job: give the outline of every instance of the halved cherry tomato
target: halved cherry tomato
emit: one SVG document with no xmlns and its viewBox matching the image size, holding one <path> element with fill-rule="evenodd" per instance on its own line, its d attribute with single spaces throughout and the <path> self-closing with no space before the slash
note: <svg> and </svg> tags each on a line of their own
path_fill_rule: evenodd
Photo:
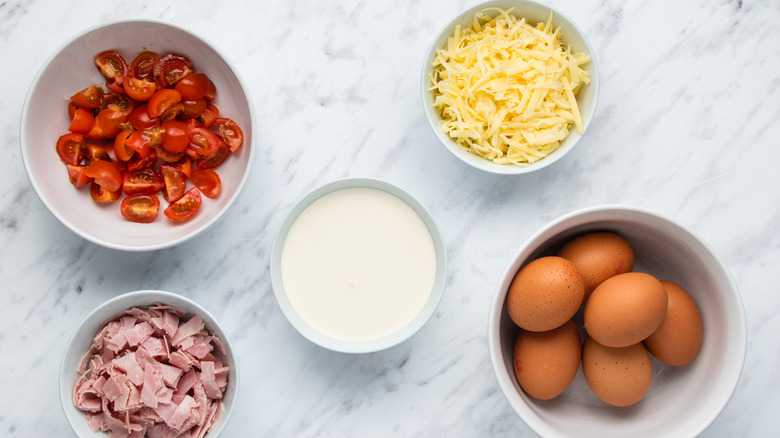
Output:
<svg viewBox="0 0 780 438">
<path fill-rule="evenodd" d="M 179 119 L 179 118 L 183 117 L 184 112 L 185 108 L 182 102 L 180 102 L 173 105 L 168 108 L 160 115 L 159 119 L 162 124 L 166 121 Z"/>
<path fill-rule="evenodd" d="M 220 139 L 219 144 L 215 151 L 201 158 L 197 163 L 196 168 L 199 169 L 208 169 L 215 168 L 222 164 L 227 158 L 230 154 L 230 150 L 228 146 L 225 142 Z"/>
<path fill-rule="evenodd" d="M 218 117 L 219 113 L 218 109 L 214 104 L 208 103 L 206 109 L 201 116 L 197 118 L 203 125 L 203 126 L 207 128 L 211 127 L 214 123 Z"/>
<path fill-rule="evenodd" d="M 242 130 L 236 122 L 229 118 L 217 118 L 214 125 L 222 138 L 230 147 L 230 151 L 234 153 L 239 149 L 243 142 L 244 138 Z"/>
<path fill-rule="evenodd" d="M 176 153 L 183 152 L 187 147 L 190 141 L 189 131 L 187 125 L 183 122 L 176 120 L 170 120 L 162 123 L 162 127 L 164 131 L 162 142 L 162 148 L 171 153 Z"/>
<path fill-rule="evenodd" d="M 88 165 L 96 161 L 102 160 L 106 161 L 110 161 L 110 158 L 104 146 L 90 143 L 87 143 L 85 150 L 85 157 L 84 155 L 85 164 Z"/>
<path fill-rule="evenodd" d="M 204 98 L 209 90 L 209 84 L 211 81 L 206 74 L 193 72 L 184 77 L 175 84 L 175 89 L 180 92 L 183 100 L 195 100 Z"/>
<path fill-rule="evenodd" d="M 221 187 L 221 181 L 218 174 L 212 169 L 195 169 L 192 173 L 191 179 L 196 188 L 205 196 L 211 198 L 216 198 L 219 194 Z"/>
<path fill-rule="evenodd" d="M 127 142 L 128 139 L 131 135 L 135 131 L 131 129 L 127 129 L 120 132 L 115 138 L 113 144 L 113 149 L 117 159 L 123 161 L 128 161 L 134 153 L 134 149 L 128 147 Z"/>
<path fill-rule="evenodd" d="M 107 190 L 112 192 L 120 190 L 122 186 L 122 176 L 119 170 L 115 164 L 109 161 L 100 160 L 92 163 L 86 168 L 86 175 L 94 179 L 95 182 Z"/>
<path fill-rule="evenodd" d="M 90 187 L 90 194 L 92 198 L 95 202 L 102 203 L 106 203 L 113 202 L 117 200 L 121 197 L 121 190 L 113 191 L 109 191 L 99 184 L 93 181 Z"/>
<path fill-rule="evenodd" d="M 186 188 L 186 180 L 187 176 L 177 167 L 173 165 L 161 165 L 160 169 L 164 182 L 163 198 L 170 203 L 171 202 L 175 202 L 184 195 Z"/>
<path fill-rule="evenodd" d="M 217 90 L 215 85 L 211 80 L 208 85 L 208 89 L 206 94 L 205 97 L 208 101 L 213 101 L 216 97 Z"/>
<path fill-rule="evenodd" d="M 161 89 L 154 93 L 154 95 L 149 99 L 148 103 L 147 112 L 150 118 L 156 118 L 163 114 L 167 109 L 181 101 L 181 94 L 177 91 L 173 89 Z"/>
<path fill-rule="evenodd" d="M 104 108 L 108 108 L 117 112 L 127 117 L 131 114 L 135 106 L 134 101 L 128 95 L 112 92 L 104 94 L 102 98 L 102 104 Z"/>
<path fill-rule="evenodd" d="M 137 195 L 132 195 L 128 196 L 122 200 L 120 207 L 121 214 L 130 221 L 140 223 L 149 223 L 154 221 L 158 215 L 160 204 L 158 197 L 154 194 L 141 194 Z"/>
<path fill-rule="evenodd" d="M 140 79 L 148 81 L 154 81 L 155 78 L 154 73 L 154 65 L 159 57 L 155 52 L 149 51 L 143 51 L 134 58 L 129 67 L 129 75 L 137 79 Z"/>
<path fill-rule="evenodd" d="M 157 145 L 155 149 L 158 158 L 164 162 L 169 163 L 174 163 L 180 160 L 186 156 L 185 152 L 173 153 L 166 151 L 161 145 Z"/>
<path fill-rule="evenodd" d="M 127 170 L 127 162 L 121 160 L 117 158 L 115 151 L 114 144 L 111 142 L 107 142 L 105 145 L 106 152 L 109 157 L 111 162 L 115 164 L 120 171 L 120 173 Z"/>
<path fill-rule="evenodd" d="M 184 108 L 183 114 L 184 119 L 192 119 L 201 116 L 205 111 L 207 107 L 207 102 L 205 98 L 194 100 L 184 100 L 181 102 Z"/>
<path fill-rule="evenodd" d="M 185 156 L 181 161 L 170 164 L 175 167 L 184 173 L 187 178 L 191 178 L 192 168 L 192 162 L 190 158 Z"/>
<path fill-rule="evenodd" d="M 87 138 L 93 140 L 102 140 L 115 137 L 122 129 L 122 124 L 127 121 L 127 116 L 124 114 L 109 108 L 105 108 L 100 110 L 95 118 L 95 122 L 91 130 L 86 135 Z"/>
<path fill-rule="evenodd" d="M 56 144 L 56 150 L 61 160 L 70 165 L 79 165 L 83 159 L 82 151 L 86 144 L 85 136 L 81 134 L 69 133 L 59 137 Z"/>
<path fill-rule="evenodd" d="M 173 88 L 179 80 L 188 75 L 193 71 L 193 65 L 190 59 L 186 56 L 174 53 L 167 53 L 160 56 L 155 63 L 153 71 L 157 82 L 160 88 Z"/>
<path fill-rule="evenodd" d="M 122 189 L 124 193 L 128 195 L 147 194 L 155 194 L 162 190 L 164 186 L 164 181 L 159 172 L 152 168 L 150 168 L 145 170 L 137 172 L 125 172 L 123 175 L 123 180 Z"/>
<path fill-rule="evenodd" d="M 72 118 L 71 123 L 68 130 L 75 133 L 85 134 L 91 130 L 95 122 L 95 118 L 89 110 L 82 108 L 77 107 L 74 111 Z"/>
<path fill-rule="evenodd" d="M 128 96 L 139 101 L 146 101 L 156 92 L 156 84 L 145 80 L 132 77 L 126 77 L 124 83 L 124 88 Z"/>
<path fill-rule="evenodd" d="M 219 144 L 219 136 L 215 133 L 205 128 L 192 128 L 189 132 L 189 148 L 197 154 L 201 156 L 206 156 L 216 150 Z"/>
<path fill-rule="evenodd" d="M 69 177 L 69 181 L 76 187 L 81 187 L 89 183 L 94 179 L 90 177 L 85 174 L 86 166 L 75 166 L 70 164 L 66 164 L 67 168 Z"/>
<path fill-rule="evenodd" d="M 102 88 L 96 85 L 92 85 L 71 96 L 71 101 L 80 108 L 91 109 L 97 108 L 101 106 L 101 100 L 103 93 Z"/>
<path fill-rule="evenodd" d="M 136 172 L 151 168 L 157 163 L 157 157 L 155 149 L 151 149 L 149 153 L 146 157 L 140 157 L 140 155 L 136 154 L 133 155 L 130 160 L 127 161 L 127 170 L 131 172 Z"/>
<path fill-rule="evenodd" d="M 150 118 L 147 111 L 149 106 L 145 103 L 136 107 L 135 107 L 129 117 L 130 122 L 136 130 L 139 130 L 159 125 L 159 120 L 156 118 Z"/>
<path fill-rule="evenodd" d="M 176 201 L 170 204 L 164 211 L 165 216 L 174 221 L 183 221 L 192 218 L 201 206 L 201 193 L 194 187 L 189 190 L 180 198 Z"/>
<path fill-rule="evenodd" d="M 139 158 L 145 158 L 150 154 L 152 147 L 144 136 L 142 131 L 137 130 L 130 133 L 128 137 L 124 141 L 125 146 L 138 154 Z M 118 153 L 117 155 L 118 159 L 121 155 L 126 155 L 123 153 Z M 115 146 L 115 152 L 117 149 Z"/>
<path fill-rule="evenodd" d="M 127 64 L 122 56 L 118 52 L 111 50 L 99 53 L 95 58 L 94 63 L 97 68 L 106 79 L 106 84 L 109 89 L 118 93 L 123 93 L 123 85 L 124 77 L 128 70 Z"/>
</svg>

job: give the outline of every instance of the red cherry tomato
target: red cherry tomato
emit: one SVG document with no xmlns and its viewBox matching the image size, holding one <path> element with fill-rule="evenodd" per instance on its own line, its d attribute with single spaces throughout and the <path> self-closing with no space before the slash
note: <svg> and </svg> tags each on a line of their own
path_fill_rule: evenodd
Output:
<svg viewBox="0 0 780 438">
<path fill-rule="evenodd" d="M 137 79 L 141 79 L 147 81 L 154 81 L 155 78 L 154 73 L 154 65 L 159 57 L 155 52 L 149 51 L 143 51 L 134 58 L 129 67 L 129 75 Z"/>
<path fill-rule="evenodd" d="M 146 158 L 151 153 L 152 147 L 144 136 L 142 131 L 132 131 L 124 141 L 125 146 L 131 150 L 136 152 L 141 159 Z M 117 157 L 121 159 L 121 156 L 126 156 L 125 152 L 119 153 L 119 148 L 115 147 L 115 152 L 117 152 Z"/>
<path fill-rule="evenodd" d="M 124 88 L 128 96 L 139 101 L 146 101 L 156 92 L 156 83 L 132 77 L 126 77 L 124 81 Z"/>
<path fill-rule="evenodd" d="M 160 121 L 156 118 L 150 118 L 147 111 L 148 105 L 145 103 L 134 108 L 129 117 L 129 121 L 136 130 L 144 129 L 159 125 Z"/>
<path fill-rule="evenodd" d="M 230 147 L 230 151 L 234 153 L 239 149 L 243 142 L 244 138 L 242 130 L 236 122 L 229 118 L 217 118 L 214 125 L 222 138 L 228 145 Z"/>
<path fill-rule="evenodd" d="M 69 133 L 59 137 L 56 144 L 56 150 L 61 160 L 70 165 L 79 165 L 83 159 L 82 151 L 86 145 L 85 136 L 81 134 Z"/>
<path fill-rule="evenodd" d="M 208 102 L 206 109 L 197 119 L 202 123 L 204 127 L 208 128 L 212 126 L 215 122 L 218 117 L 219 113 L 218 108 L 214 105 Z"/>
<path fill-rule="evenodd" d="M 161 123 L 166 121 L 175 120 L 183 116 L 185 108 L 182 102 L 180 102 L 173 105 L 168 108 L 161 114 L 159 118 Z"/>
<path fill-rule="evenodd" d="M 102 140 L 115 137 L 122 129 L 122 124 L 127 121 L 127 115 L 109 108 L 105 108 L 100 110 L 95 118 L 95 122 L 91 130 L 86 135 L 87 138 L 93 140 Z"/>
<path fill-rule="evenodd" d="M 149 169 L 137 172 L 125 172 L 123 175 L 122 189 L 124 193 L 128 195 L 147 194 L 155 194 L 162 190 L 164 186 L 164 181 L 160 173 L 150 167 Z"/>
<path fill-rule="evenodd" d="M 130 221 L 141 223 L 148 223 L 152 222 L 157 218 L 160 205 L 160 202 L 157 196 L 153 194 L 141 194 L 128 196 L 122 200 L 120 207 L 121 214 Z"/>
<path fill-rule="evenodd" d="M 174 163 L 180 160 L 187 155 L 183 152 L 175 153 L 171 153 L 167 151 L 160 145 L 155 147 L 155 151 L 157 155 L 158 159 L 159 159 L 166 163 Z"/>
<path fill-rule="evenodd" d="M 106 84 L 109 89 L 118 93 L 123 93 L 123 85 L 124 77 L 128 70 L 127 64 L 122 56 L 118 52 L 111 50 L 99 53 L 95 58 L 94 63 L 97 68 L 106 79 Z"/>
<path fill-rule="evenodd" d="M 91 109 L 95 109 L 101 106 L 101 100 L 103 93 L 102 87 L 93 85 L 71 96 L 71 101 L 80 108 Z"/>
<path fill-rule="evenodd" d="M 121 190 L 114 191 L 110 191 L 105 188 L 94 181 L 90 184 L 90 194 L 92 198 L 95 202 L 102 203 L 108 203 L 113 202 L 117 200 L 121 197 Z"/>
<path fill-rule="evenodd" d="M 154 94 L 149 100 L 147 110 L 148 116 L 153 119 L 158 117 L 164 113 L 167 109 L 181 101 L 181 94 L 177 91 L 173 89 L 161 89 L 154 93 Z"/>
<path fill-rule="evenodd" d="M 86 175 L 86 166 L 76 166 L 69 164 L 67 164 L 68 173 L 69 177 L 69 181 L 76 187 L 81 187 L 89 183 L 94 179 Z"/>
<path fill-rule="evenodd" d="M 171 202 L 175 202 L 184 195 L 186 188 L 186 180 L 187 176 L 177 167 L 173 165 L 162 165 L 160 169 L 164 182 L 163 198 L 170 203 Z"/>
<path fill-rule="evenodd" d="M 190 158 L 185 156 L 181 161 L 170 164 L 175 167 L 184 173 L 187 178 L 191 178 L 192 168 L 192 162 Z"/>
<path fill-rule="evenodd" d="M 103 107 L 113 110 L 128 118 L 135 106 L 134 101 L 128 96 L 125 94 L 111 92 L 103 94 L 102 103 Z"/>
<path fill-rule="evenodd" d="M 127 170 L 131 172 L 136 172 L 151 168 L 156 164 L 158 159 L 156 153 L 155 149 L 152 148 L 146 157 L 141 157 L 138 154 L 134 154 L 127 162 Z"/>
<path fill-rule="evenodd" d="M 203 73 L 196 73 L 194 72 L 184 77 L 175 84 L 175 89 L 180 92 L 184 100 L 197 100 L 205 97 L 209 90 L 209 85 L 212 81 Z"/>
<path fill-rule="evenodd" d="M 127 146 L 127 140 L 135 131 L 131 129 L 127 129 L 120 132 L 115 138 L 113 144 L 113 150 L 115 155 L 118 160 L 124 161 L 128 161 L 132 156 L 135 150 Z"/>
<path fill-rule="evenodd" d="M 100 160 L 92 163 L 87 167 L 85 172 L 87 176 L 93 178 L 95 183 L 101 186 L 106 190 L 112 192 L 119 191 L 122 186 L 122 176 L 119 170 L 115 164 L 109 161 Z"/>
<path fill-rule="evenodd" d="M 174 221 L 183 221 L 189 219 L 194 216 L 199 209 L 201 204 L 201 194 L 197 189 L 193 187 L 180 198 L 176 201 L 170 204 L 164 211 L 165 216 Z"/>
<path fill-rule="evenodd" d="M 68 130 L 75 133 L 85 134 L 89 132 L 92 128 L 95 122 L 95 118 L 89 110 L 82 108 L 77 107 L 74 111 L 70 126 L 69 126 Z"/>
<path fill-rule="evenodd" d="M 207 100 L 204 98 L 194 100 L 184 100 L 181 102 L 184 108 L 183 114 L 184 119 L 192 119 L 196 118 L 200 116 L 206 111 L 207 105 Z"/>
<path fill-rule="evenodd" d="M 96 161 L 110 161 L 110 158 L 107 152 L 105 147 L 100 145 L 88 143 L 84 149 L 84 158 L 86 165 L 88 165 Z"/>
<path fill-rule="evenodd" d="M 189 130 L 185 123 L 177 120 L 170 120 L 165 122 L 161 125 L 164 131 L 162 142 L 162 148 L 171 153 L 176 153 L 183 152 L 187 147 L 190 141 Z"/>
<path fill-rule="evenodd" d="M 226 143 L 220 139 L 218 147 L 211 153 L 198 160 L 196 167 L 198 169 L 208 169 L 215 168 L 222 164 L 227 158 L 230 154 L 230 150 Z"/>
<path fill-rule="evenodd" d="M 197 169 L 192 172 L 191 180 L 197 189 L 205 196 L 211 198 L 216 198 L 219 194 L 221 186 L 221 181 L 217 173 L 212 169 Z"/>
<path fill-rule="evenodd" d="M 189 148 L 199 156 L 206 156 L 216 150 L 219 144 L 219 136 L 215 133 L 205 128 L 193 128 L 189 130 Z"/>
<path fill-rule="evenodd" d="M 156 65 L 160 64 L 159 73 L 156 77 L 156 81 L 159 88 L 172 88 L 183 78 L 192 73 L 192 67 L 190 62 L 189 66 L 186 61 L 175 59 L 161 62 L 166 55 L 164 55 L 157 61 Z"/>
</svg>

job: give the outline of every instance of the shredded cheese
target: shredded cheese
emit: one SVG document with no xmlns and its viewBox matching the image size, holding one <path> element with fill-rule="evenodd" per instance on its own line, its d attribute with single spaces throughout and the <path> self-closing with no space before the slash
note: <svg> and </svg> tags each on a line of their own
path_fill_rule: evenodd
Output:
<svg viewBox="0 0 780 438">
<path fill-rule="evenodd" d="M 458 24 L 444 47 L 437 50 L 430 79 L 434 96 L 434 105 L 442 119 L 442 129 L 462 147 L 496 163 L 526 165 L 540 160 L 558 148 L 573 126 L 582 134 L 584 128 L 576 96 L 582 85 L 590 82 L 588 72 L 581 67 L 590 61 L 590 56 L 582 53 L 573 54 L 570 47 L 564 47 L 561 42 L 561 30 L 552 26 L 552 11 L 546 21 L 532 26 L 512 14 L 512 9 L 488 8 L 476 14 L 468 27 L 463 29 Z M 488 11 L 495 11 L 495 16 L 488 15 Z"/>
</svg>

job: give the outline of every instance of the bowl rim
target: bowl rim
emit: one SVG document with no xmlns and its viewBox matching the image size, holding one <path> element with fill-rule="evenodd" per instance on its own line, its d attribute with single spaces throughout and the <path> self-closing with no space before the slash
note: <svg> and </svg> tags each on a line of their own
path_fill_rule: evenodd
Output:
<svg viewBox="0 0 780 438">
<path fill-rule="evenodd" d="M 372 353 L 398 345 L 417 333 L 427 322 L 440 304 L 446 286 L 447 268 L 447 255 L 444 237 L 434 218 L 419 200 L 402 188 L 383 180 L 365 177 L 348 177 L 335 180 L 320 186 L 296 201 L 279 226 L 271 248 L 269 264 L 273 291 L 278 304 L 288 321 L 300 334 L 313 343 L 327 349 L 343 353 Z M 406 203 L 423 221 L 432 239 L 437 262 L 434 282 L 430 297 L 421 311 L 413 320 L 391 333 L 380 338 L 361 341 L 349 341 L 330 336 L 318 330 L 302 318 L 295 310 L 287 297 L 281 277 L 281 254 L 287 234 L 298 217 L 309 205 L 326 195 L 347 188 L 368 188 L 383 191 Z"/>
<path fill-rule="evenodd" d="M 460 21 L 464 16 L 473 14 L 485 8 L 494 7 L 501 7 L 500 5 L 510 4 L 517 9 L 529 5 L 549 9 L 555 17 L 559 17 L 570 23 L 582 38 L 590 55 L 589 70 L 592 81 L 588 86 L 593 96 L 593 109 L 587 118 L 583 118 L 583 133 L 587 132 L 595 116 L 598 105 L 600 90 L 600 76 L 596 53 L 586 34 L 578 24 L 558 8 L 552 5 L 532 0 L 489 0 L 472 5 L 452 16 L 434 35 L 425 53 L 424 61 L 422 65 L 420 88 L 421 103 L 428 125 L 441 144 L 453 155 L 461 161 L 471 167 L 490 173 L 504 175 L 515 175 L 531 173 L 551 165 L 566 155 L 581 140 L 580 136 L 537 162 L 525 165 L 515 164 L 500 165 L 471 153 L 454 143 L 451 138 L 438 128 L 439 122 L 434 110 L 427 103 L 429 92 L 428 78 L 431 66 L 429 60 L 439 47 L 436 43 L 445 33 L 450 34 L 456 21 Z M 475 157 L 481 160 L 472 159 Z"/>
<path fill-rule="evenodd" d="M 94 25 L 74 34 L 52 51 L 40 66 L 29 86 L 25 98 L 21 113 L 19 129 L 19 146 L 26 175 L 38 198 L 49 212 L 61 223 L 77 235 L 88 241 L 110 249 L 132 252 L 152 251 L 172 247 L 180 244 L 203 233 L 220 220 L 235 203 L 241 194 L 250 174 L 254 160 L 257 138 L 257 122 L 251 95 L 243 78 L 233 62 L 215 45 L 201 35 L 183 27 L 159 19 L 129 18 Z M 136 24 L 151 24 L 170 28 L 190 35 L 215 52 L 225 63 L 235 77 L 247 101 L 252 138 L 244 147 L 249 147 L 246 168 L 234 192 L 223 208 L 201 226 L 175 239 L 159 243 L 142 245 L 134 245 L 118 244 L 95 237 L 78 228 L 59 213 L 55 209 L 43 193 L 41 188 L 33 175 L 28 156 L 28 149 L 25 131 L 28 121 L 32 95 L 45 71 L 57 56 L 67 47 L 91 33 L 99 30 L 117 25 Z"/>
<path fill-rule="evenodd" d="M 737 343 L 734 347 L 736 363 L 732 372 L 727 374 L 725 382 L 721 384 L 723 400 L 719 401 L 716 409 L 695 430 L 691 430 L 691 436 L 697 436 L 709 427 L 725 408 L 735 391 L 743 371 L 747 347 L 747 324 L 744 306 L 738 286 L 728 267 L 712 246 L 690 229 L 669 217 L 642 207 L 619 204 L 604 204 L 575 210 L 560 216 L 544 225 L 526 240 L 514 254 L 499 278 L 491 298 L 487 325 L 488 349 L 494 377 L 506 400 L 522 421 L 537 433 L 543 436 L 561 436 L 560 432 L 540 419 L 517 392 L 512 381 L 515 377 L 506 371 L 500 345 L 500 323 L 507 292 L 509 275 L 513 276 L 527 259 L 528 255 L 545 242 L 536 242 L 559 225 L 578 217 L 608 213 L 625 212 L 659 220 L 672 228 L 674 234 L 687 235 L 715 264 L 723 276 L 728 281 L 729 301 L 734 309 L 735 325 L 738 331 L 733 338 Z M 526 252 L 530 253 L 521 259 Z"/>
<path fill-rule="evenodd" d="M 77 376 L 76 370 L 69 367 L 67 361 L 68 353 L 76 347 L 75 342 L 77 337 L 88 330 L 88 323 L 96 322 L 98 329 L 106 321 L 123 310 L 147 304 L 138 304 L 138 300 L 147 301 L 151 304 L 158 302 L 180 308 L 190 314 L 195 314 L 181 306 L 197 309 L 197 314 L 202 317 L 212 331 L 216 328 L 220 333 L 220 338 L 226 351 L 225 357 L 230 361 L 230 379 L 229 384 L 232 388 L 231 403 L 225 410 L 222 416 L 212 431 L 208 433 L 208 437 L 217 437 L 227 424 L 231 415 L 237 406 L 240 384 L 238 357 L 224 328 L 215 317 L 202 306 L 193 300 L 177 293 L 166 291 L 149 289 L 128 292 L 115 296 L 101 303 L 80 320 L 71 333 L 66 343 L 61 356 L 58 381 L 58 389 L 61 408 L 71 428 L 75 434 L 81 436 L 74 421 L 79 421 L 73 416 L 78 414 L 80 422 L 86 423 L 86 419 L 80 411 L 73 406 L 72 397 L 73 386 Z M 107 313 L 106 310 L 122 302 L 121 310 Z M 94 432 L 86 437 L 100 436 L 98 432 Z M 104 314 L 109 316 L 97 318 Z M 69 410 L 69 406 L 76 410 Z M 82 354 L 87 354 L 85 349 Z"/>
</svg>

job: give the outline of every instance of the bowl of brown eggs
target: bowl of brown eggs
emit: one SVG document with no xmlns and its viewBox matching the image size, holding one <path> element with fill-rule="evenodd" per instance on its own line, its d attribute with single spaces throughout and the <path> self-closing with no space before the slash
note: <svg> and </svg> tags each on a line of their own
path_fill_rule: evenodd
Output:
<svg viewBox="0 0 780 438">
<path fill-rule="evenodd" d="M 744 363 L 746 348 L 746 319 L 739 290 L 726 265 L 704 241 L 674 220 L 644 209 L 629 206 L 607 205 L 576 211 L 556 219 L 534 234 L 518 251 L 497 284 L 490 307 L 488 337 L 491 360 L 497 381 L 512 408 L 532 430 L 543 436 L 614 437 L 695 436 L 703 432 L 723 410 L 735 389 Z"/>
</svg>

